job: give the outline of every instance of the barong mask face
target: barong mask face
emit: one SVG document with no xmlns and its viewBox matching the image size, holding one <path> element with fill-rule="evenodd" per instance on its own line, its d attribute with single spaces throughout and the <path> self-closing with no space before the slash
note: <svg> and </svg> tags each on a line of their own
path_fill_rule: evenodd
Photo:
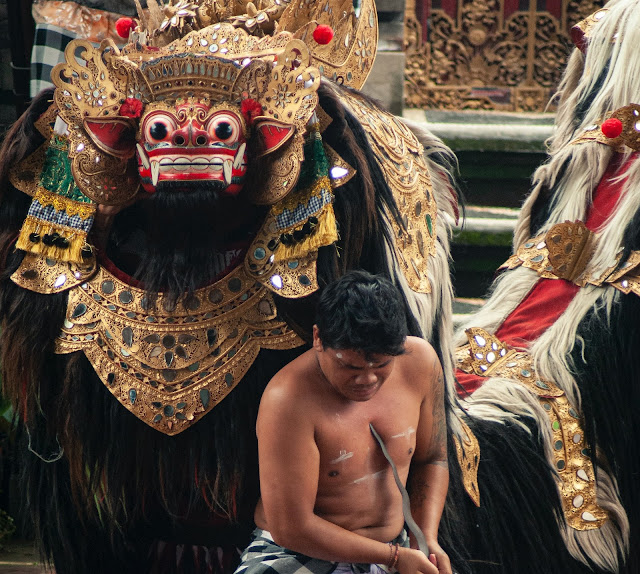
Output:
<svg viewBox="0 0 640 574">
<path fill-rule="evenodd" d="M 105 196 L 95 176 L 95 165 L 105 160 L 119 162 L 127 172 L 138 170 L 142 187 L 150 194 L 160 186 L 179 191 L 189 190 L 190 184 L 206 182 L 212 189 L 234 195 L 240 192 L 247 169 L 247 139 L 255 135 L 261 138 L 256 154 L 266 155 L 287 144 L 286 164 L 302 163 L 305 130 L 316 106 L 320 72 L 310 64 L 309 51 L 304 43 L 285 35 L 259 40 L 261 57 L 246 57 L 240 62 L 210 55 L 210 42 L 217 41 L 227 45 L 232 34 L 238 43 L 242 39 L 235 27 L 220 24 L 213 33 L 193 33 L 161 50 L 130 44 L 121 52 L 106 42 L 98 50 L 79 43 L 67 49 L 67 63 L 58 65 L 53 73 L 53 80 L 60 89 L 56 93 L 59 115 L 67 126 L 71 143 L 69 157 L 74 175 L 82 191 L 95 202 L 116 204 L 127 201 L 136 190 L 133 185 Z M 290 167 L 286 185 L 280 185 L 278 193 L 267 198 L 254 197 L 257 203 L 273 203 L 288 193 L 297 180 L 297 169 Z M 243 36 L 247 43 L 255 38 Z"/>
<path fill-rule="evenodd" d="M 239 110 L 209 106 L 206 101 L 195 101 L 183 103 L 179 100 L 174 108 L 161 103 L 151 106 L 141 118 L 140 135 L 137 147 L 138 168 L 143 188 L 150 193 L 155 192 L 159 185 L 166 183 L 173 185 L 208 182 L 212 189 L 235 195 L 241 190 L 247 168 L 247 148 L 245 123 Z"/>
</svg>

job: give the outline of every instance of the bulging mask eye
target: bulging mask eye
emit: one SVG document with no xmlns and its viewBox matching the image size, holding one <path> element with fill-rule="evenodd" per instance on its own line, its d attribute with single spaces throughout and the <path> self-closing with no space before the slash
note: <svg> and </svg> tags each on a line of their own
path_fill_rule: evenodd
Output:
<svg viewBox="0 0 640 574">
<path fill-rule="evenodd" d="M 174 118 L 165 113 L 156 113 L 148 116 L 144 121 L 142 133 L 145 140 L 151 143 L 159 143 L 165 141 L 170 141 L 172 133 L 178 128 Z"/>
<path fill-rule="evenodd" d="M 234 114 L 230 112 L 221 112 L 214 115 L 209 121 L 207 126 L 207 130 L 211 138 L 216 141 L 220 141 L 229 144 L 233 144 L 237 142 L 242 134 L 242 126 L 238 117 Z"/>
</svg>

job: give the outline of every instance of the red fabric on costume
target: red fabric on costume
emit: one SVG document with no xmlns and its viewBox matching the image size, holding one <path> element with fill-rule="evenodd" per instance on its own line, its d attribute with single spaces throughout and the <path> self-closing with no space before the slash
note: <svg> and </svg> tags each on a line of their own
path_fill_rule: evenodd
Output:
<svg viewBox="0 0 640 574">
<path fill-rule="evenodd" d="M 109 153 L 118 157 L 128 157 L 132 154 L 136 144 L 135 135 L 135 128 L 133 124 L 121 119 L 107 117 L 94 120 L 85 120 L 85 128 L 94 142 L 102 144 L 102 149 Z"/>
<path fill-rule="evenodd" d="M 500 340 L 514 347 L 527 347 L 554 323 L 566 309 L 580 288 L 575 284 L 563 279 L 539 279 L 529 293 L 505 320 L 495 333 Z M 595 192 L 585 225 L 592 231 L 597 231 L 613 211 L 619 198 L 624 181 L 611 181 L 619 168 L 619 162 L 614 160 L 610 164 Z M 483 384 L 485 377 L 456 370 L 456 377 L 461 387 L 457 390 L 461 397 L 473 393 Z M 626 165 L 637 159 L 638 154 L 633 154 Z"/>
<path fill-rule="evenodd" d="M 257 129 L 262 136 L 264 149 L 262 150 L 264 154 L 275 150 L 291 137 L 294 130 L 293 126 L 289 126 L 281 125 L 267 120 L 260 123 Z"/>
</svg>

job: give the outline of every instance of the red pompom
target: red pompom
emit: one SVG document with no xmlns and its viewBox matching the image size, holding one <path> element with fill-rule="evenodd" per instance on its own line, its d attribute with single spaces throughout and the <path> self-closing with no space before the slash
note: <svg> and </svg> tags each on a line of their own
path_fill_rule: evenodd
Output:
<svg viewBox="0 0 640 574">
<path fill-rule="evenodd" d="M 139 118 L 142 113 L 143 105 L 141 101 L 136 98 L 129 97 L 125 101 L 121 106 L 119 112 L 121 116 L 126 116 L 132 118 Z"/>
<path fill-rule="evenodd" d="M 330 26 L 324 25 L 318 25 L 313 32 L 313 37 L 315 41 L 319 44 L 325 45 L 329 43 L 333 38 L 334 34 L 333 30 Z"/>
<path fill-rule="evenodd" d="M 601 128 L 602 133 L 608 138 L 612 139 L 619 137 L 623 130 L 623 124 L 619 119 L 615 118 L 610 118 L 602 123 Z"/>
<path fill-rule="evenodd" d="M 131 30 L 135 29 L 136 23 L 134 19 L 127 17 L 121 17 L 116 21 L 115 26 L 116 31 L 119 36 L 125 39 L 127 39 Z"/>
<path fill-rule="evenodd" d="M 245 119 L 248 125 L 251 125 L 256 117 L 263 115 L 263 109 L 260 103 L 250 98 L 246 98 L 241 103 L 241 112 Z"/>
</svg>

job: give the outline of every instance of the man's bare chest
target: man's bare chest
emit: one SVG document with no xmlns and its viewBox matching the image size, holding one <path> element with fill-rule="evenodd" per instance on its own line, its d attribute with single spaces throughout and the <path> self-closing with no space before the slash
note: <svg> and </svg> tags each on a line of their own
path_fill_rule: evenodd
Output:
<svg viewBox="0 0 640 574">
<path fill-rule="evenodd" d="M 316 442 L 320 455 L 320 484 L 333 483 L 353 484 L 364 483 L 388 475 L 389 466 L 377 442 L 370 432 L 369 424 L 373 425 L 384 441 L 394 462 L 399 469 L 408 469 L 416 444 L 419 420 L 420 405 L 410 400 L 390 400 L 371 405 L 363 403 L 345 411 L 327 412 L 325 417 L 316 427 Z"/>
</svg>

